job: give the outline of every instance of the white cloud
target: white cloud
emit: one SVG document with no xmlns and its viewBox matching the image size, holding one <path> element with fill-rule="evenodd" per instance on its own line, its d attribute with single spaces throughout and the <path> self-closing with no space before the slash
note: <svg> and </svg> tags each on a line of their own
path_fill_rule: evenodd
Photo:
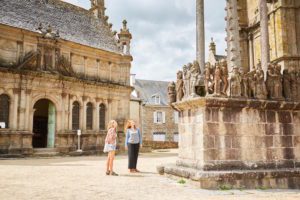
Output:
<svg viewBox="0 0 300 200">
<path fill-rule="evenodd" d="M 106 0 L 107 14 L 110 18 L 109 21 L 114 24 L 114 29 L 119 30 L 121 27 L 123 19 L 127 19 L 129 28 L 133 35 L 132 48 L 132 53 L 134 58 L 132 72 L 137 74 L 137 78 L 159 80 L 173 80 L 176 76 L 176 71 L 180 69 L 183 65 L 194 60 L 196 56 L 195 49 L 196 38 L 195 15 L 195 0 Z M 213 1 L 206 1 L 206 46 L 208 46 L 211 38 L 213 36 L 217 44 L 217 54 L 225 54 L 225 49 L 226 45 L 224 40 L 225 36 L 225 23 L 224 19 L 225 13 L 224 9 L 225 5 L 225 1 L 221 1 L 217 4 Z M 88 9 L 90 6 L 90 0 L 64 0 L 68 2 Z"/>
</svg>

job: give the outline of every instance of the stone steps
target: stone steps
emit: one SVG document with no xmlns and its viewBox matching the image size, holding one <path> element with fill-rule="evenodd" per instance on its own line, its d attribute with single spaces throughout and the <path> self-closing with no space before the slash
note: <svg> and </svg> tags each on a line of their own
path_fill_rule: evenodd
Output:
<svg viewBox="0 0 300 200">
<path fill-rule="evenodd" d="M 36 157 L 51 157 L 58 156 L 61 154 L 54 148 L 36 148 L 34 149 L 33 150 L 33 155 L 31 156 Z"/>
</svg>

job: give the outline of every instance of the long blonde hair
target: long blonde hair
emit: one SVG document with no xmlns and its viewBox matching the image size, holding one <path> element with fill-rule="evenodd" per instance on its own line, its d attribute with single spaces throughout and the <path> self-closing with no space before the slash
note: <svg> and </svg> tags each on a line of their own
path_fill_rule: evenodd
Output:
<svg viewBox="0 0 300 200">
<path fill-rule="evenodd" d="M 108 124 L 107 129 L 108 130 L 112 128 L 114 128 L 114 122 L 117 126 L 117 122 L 115 120 L 111 120 Z"/>
</svg>

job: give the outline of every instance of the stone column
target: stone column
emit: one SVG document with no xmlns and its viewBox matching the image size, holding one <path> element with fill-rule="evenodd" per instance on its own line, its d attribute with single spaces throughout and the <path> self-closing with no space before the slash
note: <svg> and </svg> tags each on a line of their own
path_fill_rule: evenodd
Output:
<svg viewBox="0 0 300 200">
<path fill-rule="evenodd" d="M 265 74 L 265 79 L 266 77 L 268 63 L 270 60 L 270 48 L 269 39 L 268 20 L 268 12 L 267 1 L 265 0 L 259 0 L 260 21 L 261 42 L 261 64 Z"/>
<path fill-rule="evenodd" d="M 251 34 L 248 36 L 249 46 L 249 71 L 251 71 L 254 65 L 254 53 L 253 38 L 253 34 Z"/>
<path fill-rule="evenodd" d="M 11 124 L 12 124 L 11 128 L 14 130 L 17 130 L 18 128 L 18 109 L 19 103 L 18 105 L 19 99 L 19 89 L 14 89 L 13 92 L 14 96 L 13 103 L 13 112 L 12 114 L 13 120 Z"/>
<path fill-rule="evenodd" d="M 82 113 L 81 117 L 82 123 L 81 122 L 82 126 L 81 129 L 84 130 L 86 130 L 86 120 L 87 114 L 86 116 L 87 108 L 87 104 L 86 106 L 87 103 L 85 99 L 83 102 L 83 107 L 81 113 Z"/>
<path fill-rule="evenodd" d="M 197 35 L 196 39 L 197 41 L 197 61 L 198 61 L 200 65 L 201 73 L 204 73 L 205 65 L 205 28 L 204 9 L 204 0 L 196 0 L 196 29 Z"/>
</svg>

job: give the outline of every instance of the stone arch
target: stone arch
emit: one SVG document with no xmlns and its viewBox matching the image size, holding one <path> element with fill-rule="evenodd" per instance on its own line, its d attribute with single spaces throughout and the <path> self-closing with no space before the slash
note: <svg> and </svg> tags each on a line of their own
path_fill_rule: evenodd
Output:
<svg viewBox="0 0 300 200">
<path fill-rule="evenodd" d="M 34 148 L 54 148 L 55 146 L 55 136 L 58 129 L 59 120 L 57 120 L 58 117 L 57 106 L 51 99 L 43 97 L 35 100 L 32 107 L 33 110 L 32 115 L 32 130 L 33 134 L 32 143 Z"/>
</svg>

